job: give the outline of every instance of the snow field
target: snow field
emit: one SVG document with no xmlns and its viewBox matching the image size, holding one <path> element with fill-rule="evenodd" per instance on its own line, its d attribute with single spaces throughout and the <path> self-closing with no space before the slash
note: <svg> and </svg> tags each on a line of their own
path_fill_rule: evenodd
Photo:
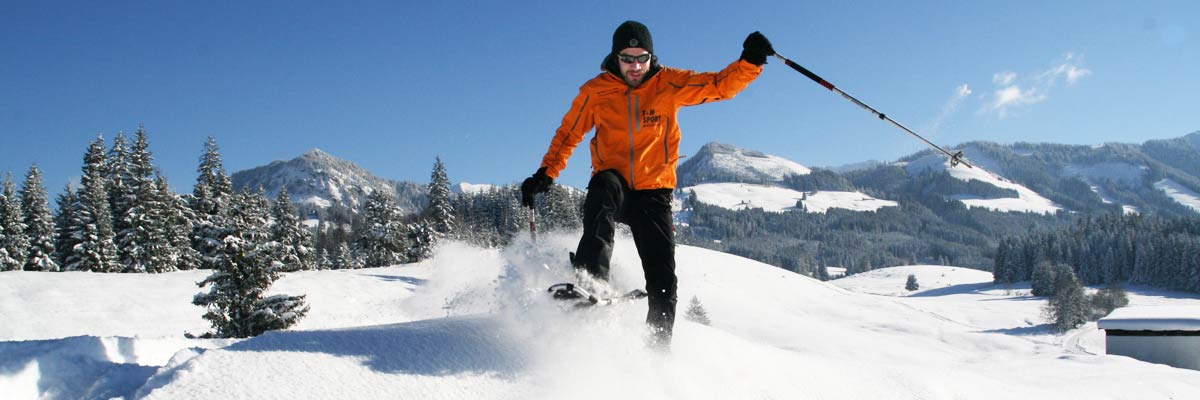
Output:
<svg viewBox="0 0 1200 400">
<path fill-rule="evenodd" d="M 526 237 L 506 249 L 482 249 L 450 242 L 426 263 L 375 269 L 290 273 L 276 283 L 275 292 L 308 295 L 311 313 L 293 329 L 244 340 L 213 342 L 180 339 L 181 331 L 206 332 L 200 309 L 189 304 L 203 273 L 175 273 L 158 275 L 7 273 L 0 279 L 0 304 L 8 310 L 60 307 L 56 313 L 22 313 L 23 328 L 6 328 L 0 341 L 0 393 L 17 398 L 246 398 L 581 399 L 874 398 L 921 399 L 1193 398 L 1200 395 L 1200 373 L 1140 362 L 1124 357 L 1096 355 L 1081 343 L 1096 332 L 1094 323 L 1066 335 L 1053 335 L 1037 317 L 1042 301 L 1025 296 L 1026 289 L 991 286 L 990 274 L 953 267 L 917 266 L 884 269 L 826 284 L 739 257 L 686 246 L 677 247 L 680 307 L 674 344 L 669 354 L 646 349 L 643 300 L 588 310 L 566 310 L 543 292 L 548 285 L 571 279 L 565 253 L 573 248 L 578 234 L 543 234 L 535 244 Z M 640 266 L 631 240 L 620 238 L 614 255 L 613 286 L 618 292 L 642 285 Z M 1196 297 L 1161 292 L 1131 295 L 1132 304 L 1196 304 Z M 699 298 L 713 321 L 712 327 L 688 322 L 682 317 L 692 296 Z M 54 296 L 27 296 L 57 286 L 71 287 L 74 302 Z M 904 277 L 915 272 L 923 289 L 914 293 L 903 291 Z M 77 317 L 86 312 L 119 317 L 123 323 Z M 155 318 L 170 313 L 183 314 L 177 319 Z"/>
</svg>

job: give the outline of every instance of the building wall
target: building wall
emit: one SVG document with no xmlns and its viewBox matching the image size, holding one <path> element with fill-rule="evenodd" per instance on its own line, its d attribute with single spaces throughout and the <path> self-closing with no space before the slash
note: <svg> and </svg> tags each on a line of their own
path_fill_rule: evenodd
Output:
<svg viewBox="0 0 1200 400">
<path fill-rule="evenodd" d="M 1115 336 L 1109 333 L 1106 338 L 1107 354 L 1127 356 L 1144 361 L 1169 365 L 1174 367 L 1200 370 L 1200 336 Z"/>
</svg>

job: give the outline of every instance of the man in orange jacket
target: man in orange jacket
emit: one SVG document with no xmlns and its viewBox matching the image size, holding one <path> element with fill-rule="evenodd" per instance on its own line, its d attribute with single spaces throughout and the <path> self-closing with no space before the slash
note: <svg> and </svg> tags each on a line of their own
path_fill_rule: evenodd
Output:
<svg viewBox="0 0 1200 400">
<path fill-rule="evenodd" d="M 535 195 L 546 191 L 565 167 L 574 150 L 589 131 L 596 130 L 590 144 L 593 171 L 584 205 L 584 232 L 571 263 L 599 280 L 608 279 L 616 222 L 629 224 L 644 272 L 649 306 L 647 322 L 653 333 L 653 345 L 669 347 L 673 329 L 677 299 L 671 202 L 675 187 L 681 134 L 676 120 L 681 107 L 732 98 L 759 76 L 766 59 L 775 53 L 769 41 L 759 32 L 751 33 L 744 42 L 741 58 L 717 73 L 703 73 L 661 66 L 654 54 L 651 34 L 644 24 L 626 20 L 613 33 L 612 50 L 602 62 L 603 72 L 583 85 L 563 119 L 538 170 L 521 185 L 523 204 L 532 208 Z"/>
</svg>

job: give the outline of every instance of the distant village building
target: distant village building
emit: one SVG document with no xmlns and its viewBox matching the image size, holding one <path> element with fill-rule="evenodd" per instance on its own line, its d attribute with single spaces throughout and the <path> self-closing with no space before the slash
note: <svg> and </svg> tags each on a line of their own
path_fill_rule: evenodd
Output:
<svg viewBox="0 0 1200 400">
<path fill-rule="evenodd" d="M 1106 354 L 1126 356 L 1145 361 L 1169 365 L 1174 367 L 1200 370 L 1200 306 L 1143 306 L 1119 308 L 1098 322 L 1098 326 L 1106 332 Z"/>
</svg>

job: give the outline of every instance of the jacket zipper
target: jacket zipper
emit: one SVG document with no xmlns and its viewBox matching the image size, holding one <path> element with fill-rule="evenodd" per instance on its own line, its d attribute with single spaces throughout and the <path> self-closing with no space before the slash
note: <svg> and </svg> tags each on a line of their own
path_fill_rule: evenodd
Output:
<svg viewBox="0 0 1200 400">
<path fill-rule="evenodd" d="M 637 114 L 638 104 L 638 100 L 637 96 L 632 95 L 633 88 L 627 89 L 627 95 L 629 110 L 629 144 L 630 180 L 629 184 L 631 189 L 636 189 L 635 172 L 636 170 L 634 140 L 634 135 L 637 128 L 636 124 L 640 124 L 640 119 Z"/>
<path fill-rule="evenodd" d="M 671 131 L 671 120 L 666 118 L 666 128 L 663 132 L 664 154 L 664 164 L 669 164 L 671 160 L 669 153 L 670 151 L 669 147 L 668 142 L 669 135 Z"/>
</svg>

